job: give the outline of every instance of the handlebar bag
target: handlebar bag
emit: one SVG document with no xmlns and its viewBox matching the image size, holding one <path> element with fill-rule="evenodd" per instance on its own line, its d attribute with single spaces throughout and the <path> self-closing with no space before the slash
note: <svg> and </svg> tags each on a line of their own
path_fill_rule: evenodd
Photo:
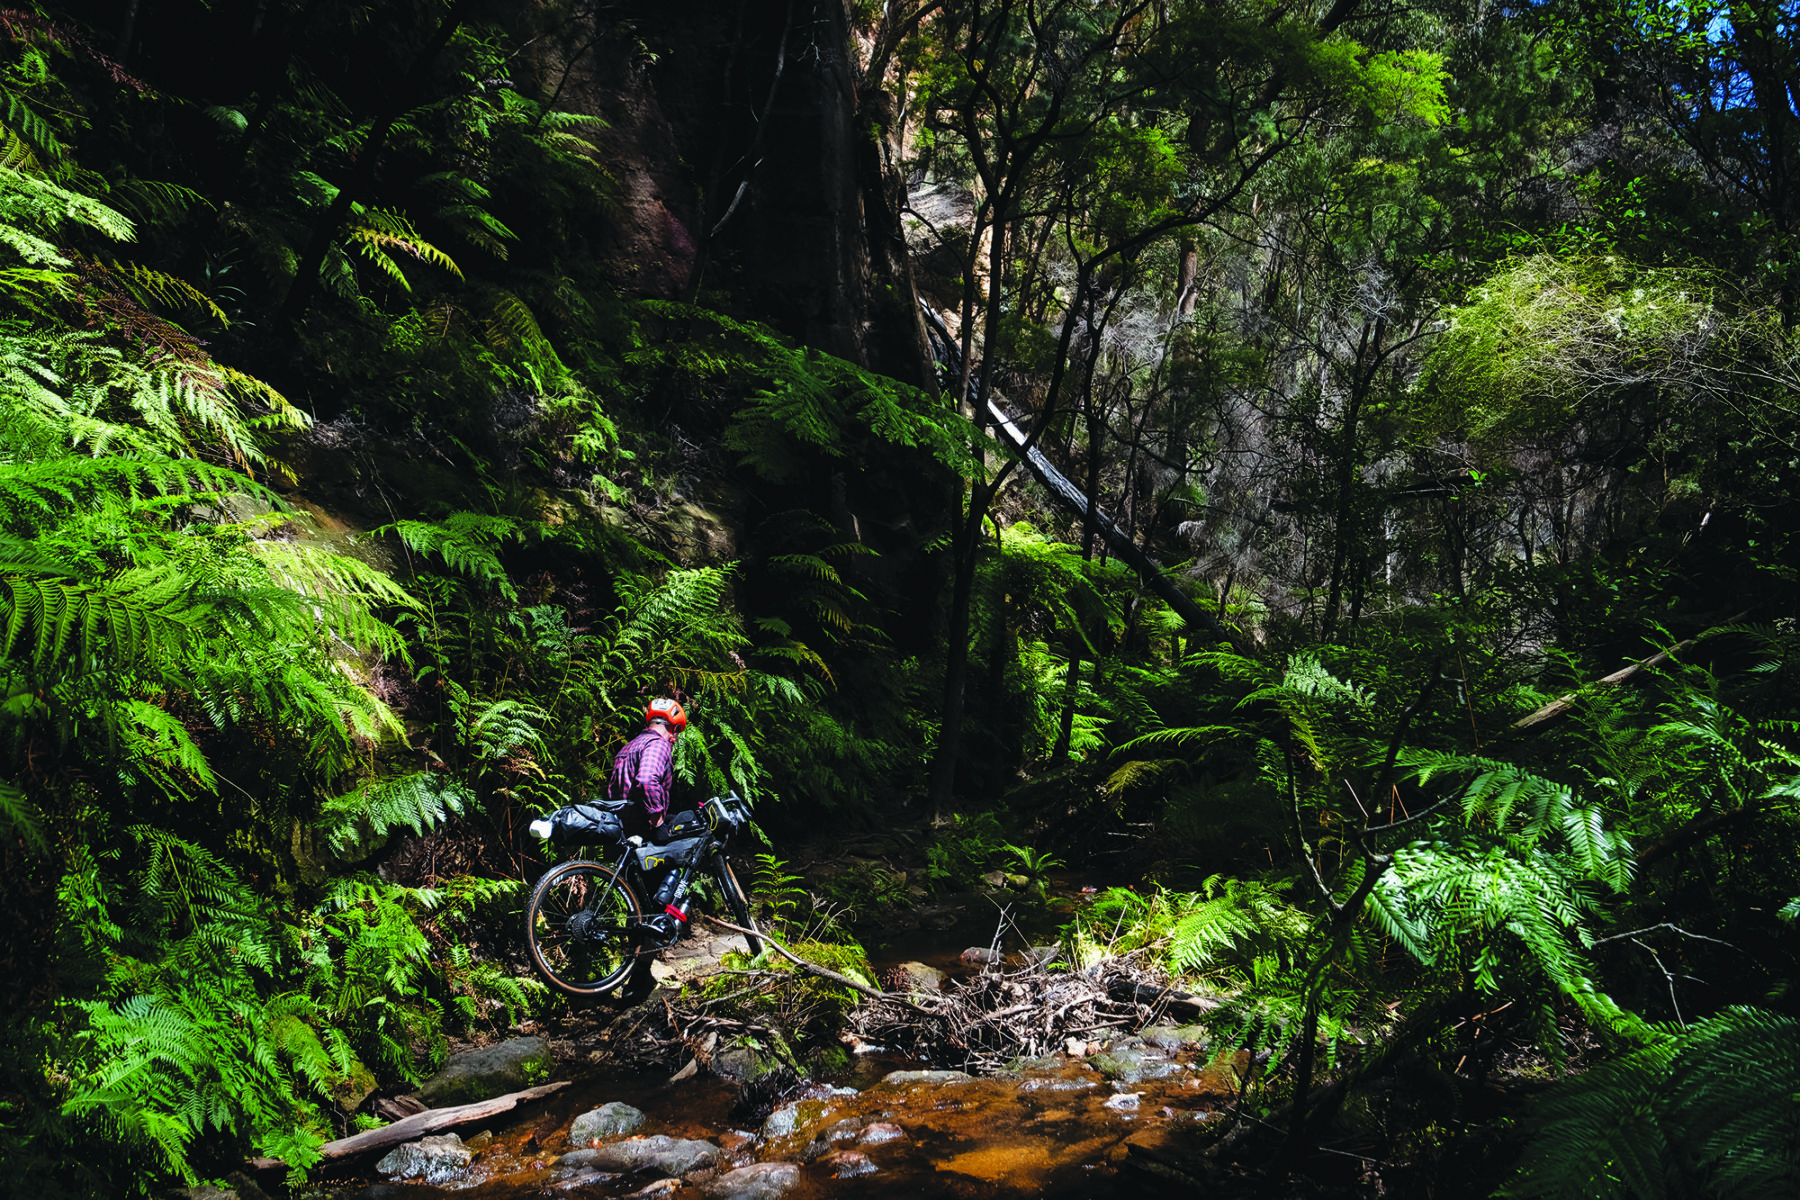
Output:
<svg viewBox="0 0 1800 1200">
<path fill-rule="evenodd" d="M 750 820 L 750 804 L 734 793 L 722 797 L 714 797 L 706 803 L 706 815 L 708 823 L 713 830 L 722 835 L 734 833 Z"/>
</svg>

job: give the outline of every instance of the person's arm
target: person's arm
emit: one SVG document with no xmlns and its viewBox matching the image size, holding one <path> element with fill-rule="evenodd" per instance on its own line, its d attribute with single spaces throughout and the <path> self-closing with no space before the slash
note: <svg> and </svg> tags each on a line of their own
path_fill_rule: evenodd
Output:
<svg viewBox="0 0 1800 1200">
<path fill-rule="evenodd" d="M 672 744 L 659 737 L 649 741 L 640 754 L 637 766 L 636 782 L 642 793 L 644 806 L 649 822 L 653 827 L 660 826 L 665 818 L 670 798 L 670 781 L 672 777 Z"/>
</svg>

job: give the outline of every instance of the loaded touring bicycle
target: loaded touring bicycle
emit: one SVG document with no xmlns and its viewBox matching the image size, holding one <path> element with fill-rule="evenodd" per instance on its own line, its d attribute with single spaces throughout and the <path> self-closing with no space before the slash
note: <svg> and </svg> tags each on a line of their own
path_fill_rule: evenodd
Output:
<svg viewBox="0 0 1800 1200">
<path fill-rule="evenodd" d="M 732 839 L 750 823 L 750 804 L 734 793 L 702 802 L 697 809 L 675 814 L 659 832 L 661 842 L 625 836 L 621 815 L 627 802 L 604 802 L 567 807 L 531 824 L 531 829 L 559 851 L 582 849 L 606 861 L 574 857 L 547 870 L 534 888 L 524 915 L 526 940 L 534 967 L 551 985 L 569 994 L 592 995 L 615 989 L 627 979 L 638 956 L 673 945 L 688 918 L 697 880 L 709 878 L 737 926 L 754 931 L 748 898 L 727 856 Z M 676 872 L 671 897 L 659 915 L 646 912 L 647 898 L 656 894 L 656 885 L 670 871 Z M 761 954 L 761 940 L 752 933 L 746 938 L 751 956 Z"/>
</svg>

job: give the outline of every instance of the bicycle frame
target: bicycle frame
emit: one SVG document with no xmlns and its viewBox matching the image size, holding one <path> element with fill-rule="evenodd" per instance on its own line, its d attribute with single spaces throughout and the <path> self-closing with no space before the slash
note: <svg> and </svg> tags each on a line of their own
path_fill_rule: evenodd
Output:
<svg viewBox="0 0 1800 1200">
<path fill-rule="evenodd" d="M 565 847 L 571 853 L 541 875 L 525 911 L 525 934 L 534 965 L 550 984 L 572 994 L 597 994 L 619 984 L 626 963 L 667 948 L 680 938 L 680 926 L 687 923 L 694 880 L 703 871 L 714 882 L 720 904 L 746 933 L 746 948 L 753 957 L 762 952 L 747 894 L 728 856 L 729 845 L 748 819 L 748 807 L 734 795 L 700 804 L 707 817 L 705 830 L 682 824 L 682 835 L 663 848 L 636 834 L 617 842 L 606 831 L 595 829 L 598 837 Z M 653 882 L 667 895 L 662 912 L 649 912 Z M 585 963 L 604 960 L 614 964 L 592 972 Z M 672 857 L 667 876 L 655 869 Z M 711 802 L 723 805 L 717 812 L 707 812 Z M 588 959 L 590 946 L 599 959 Z M 604 857 L 584 852 L 599 850 Z"/>
<path fill-rule="evenodd" d="M 610 864 L 615 883 L 602 890 L 583 905 L 583 912 L 597 911 L 620 879 L 629 883 L 646 904 L 646 910 L 640 914 L 640 929 L 645 928 L 641 919 L 653 915 L 648 910 L 650 895 L 650 878 L 639 865 L 638 851 L 647 844 L 641 835 L 634 835 L 622 841 L 619 857 Z M 703 863 L 710 865 L 711 858 L 725 853 L 725 844 L 714 838 L 711 843 L 695 856 L 695 861 L 671 868 L 679 877 L 674 898 L 666 911 L 685 924 L 689 919 L 686 912 L 675 908 L 689 893 L 695 875 Z M 640 956 L 648 950 L 662 947 L 639 947 L 637 952 Z"/>
</svg>

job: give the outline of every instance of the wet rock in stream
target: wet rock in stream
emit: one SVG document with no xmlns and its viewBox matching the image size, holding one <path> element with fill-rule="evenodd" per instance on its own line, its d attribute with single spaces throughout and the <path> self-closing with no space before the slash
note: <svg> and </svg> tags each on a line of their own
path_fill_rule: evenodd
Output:
<svg viewBox="0 0 1800 1200">
<path fill-rule="evenodd" d="M 594 1139 L 626 1134 L 640 1127 L 646 1119 L 642 1111 L 620 1102 L 611 1102 L 575 1118 L 568 1139 L 571 1146 L 585 1147 Z"/>
<path fill-rule="evenodd" d="M 701 1184 L 699 1191 L 710 1200 L 774 1200 L 797 1185 L 800 1180 L 800 1168 L 794 1164 L 782 1162 L 756 1163 L 723 1173 Z"/>
<path fill-rule="evenodd" d="M 902 1070 L 891 1072 L 882 1079 L 883 1084 L 895 1086 L 905 1086 L 915 1084 L 937 1084 L 970 1082 L 975 1078 L 966 1072 L 953 1070 Z"/>
<path fill-rule="evenodd" d="M 707 1141 L 672 1138 L 661 1134 L 647 1137 L 635 1137 L 589 1149 L 575 1151 L 562 1157 L 559 1167 L 588 1166 L 619 1172 L 654 1170 L 666 1176 L 685 1175 L 696 1170 L 717 1165 L 722 1155 L 719 1147 Z"/>
<path fill-rule="evenodd" d="M 910 994 L 941 992 L 946 973 L 921 962 L 909 961 L 900 964 L 883 976 L 883 983 L 891 989 Z"/>
<path fill-rule="evenodd" d="M 876 1172 L 878 1168 L 865 1153 L 853 1150 L 837 1150 L 821 1157 L 820 1163 L 831 1168 L 835 1178 L 851 1178 Z"/>
<path fill-rule="evenodd" d="M 1206 1046 L 1205 1031 L 1201 1025 L 1190 1025 L 1177 1027 L 1161 1025 L 1144 1029 L 1140 1035 L 1146 1043 L 1171 1052 L 1187 1047 L 1195 1047 L 1204 1050 Z"/>
<path fill-rule="evenodd" d="M 859 1145 L 875 1145 L 904 1138 L 906 1133 L 899 1125 L 889 1122 L 877 1122 L 868 1125 L 863 1128 L 857 1140 Z"/>
<path fill-rule="evenodd" d="M 619 1173 L 602 1171 L 592 1167 L 576 1167 L 572 1168 L 559 1166 L 550 1186 L 558 1190 L 571 1190 L 609 1182 L 620 1177 Z"/>
<path fill-rule="evenodd" d="M 760 1072 L 750 1076 L 740 1076 L 746 1080 L 732 1109 L 732 1118 L 748 1125 L 760 1125 L 785 1101 L 803 1088 L 807 1082 L 789 1066 L 765 1066 Z M 727 1069 L 720 1069 L 727 1079 L 732 1077 Z"/>
<path fill-rule="evenodd" d="M 1180 1065 L 1143 1046 L 1126 1043 L 1115 1043 L 1104 1051 L 1088 1058 L 1089 1065 L 1109 1079 L 1126 1083 L 1133 1083 L 1146 1079 L 1162 1078 L 1182 1069 Z"/>
<path fill-rule="evenodd" d="M 394 1148 L 375 1165 L 378 1172 L 399 1179 L 419 1178 L 426 1184 L 443 1184 L 467 1168 L 474 1156 L 457 1134 L 450 1133 L 428 1137 Z"/>
</svg>

